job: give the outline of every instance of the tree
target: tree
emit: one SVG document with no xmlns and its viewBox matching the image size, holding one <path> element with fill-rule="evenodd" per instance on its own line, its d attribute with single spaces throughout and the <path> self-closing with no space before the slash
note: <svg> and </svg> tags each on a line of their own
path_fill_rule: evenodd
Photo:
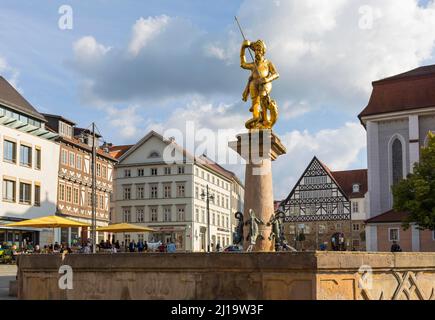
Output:
<svg viewBox="0 0 435 320">
<path fill-rule="evenodd" d="M 420 230 L 435 230 L 435 134 L 429 133 L 427 146 L 421 149 L 421 153 L 420 162 L 415 164 L 413 173 L 409 174 L 406 179 L 401 181 L 392 187 L 394 202 L 393 207 L 395 211 L 409 212 L 409 216 L 404 223 L 403 227 L 408 230 L 411 223 L 416 223 Z"/>
</svg>

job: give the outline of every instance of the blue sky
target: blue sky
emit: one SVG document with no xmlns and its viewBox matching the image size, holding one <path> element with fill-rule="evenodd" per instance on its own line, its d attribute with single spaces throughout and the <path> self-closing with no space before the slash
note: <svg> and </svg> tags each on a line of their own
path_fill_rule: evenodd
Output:
<svg viewBox="0 0 435 320">
<path fill-rule="evenodd" d="M 242 91 L 249 75 L 238 67 L 238 52 L 241 40 L 233 15 L 238 15 L 249 39 L 263 38 L 268 46 L 268 56 L 275 64 L 282 77 L 274 83 L 272 94 L 280 105 L 281 117 L 275 129 L 287 146 L 289 154 L 277 162 L 274 169 L 280 177 L 275 184 L 275 195 L 280 198 L 287 193 L 311 158 L 316 155 L 333 169 L 366 167 L 365 132 L 358 122 L 357 116 L 367 103 L 370 95 L 371 81 L 433 62 L 435 7 L 432 1 L 397 0 L 367 1 L 352 0 L 310 1 L 285 0 L 261 1 L 222 0 L 218 1 L 190 0 L 124 1 L 17 1 L 3 0 L 0 4 L 0 73 L 10 80 L 40 112 L 60 114 L 86 127 L 95 120 L 105 139 L 116 144 L 134 143 L 151 129 L 162 131 L 172 128 L 184 129 L 186 120 L 193 120 L 198 128 L 222 129 L 241 128 L 249 116 L 248 106 L 240 101 Z M 64 3 L 73 8 L 73 30 L 62 30 L 58 28 L 59 8 Z"/>
</svg>

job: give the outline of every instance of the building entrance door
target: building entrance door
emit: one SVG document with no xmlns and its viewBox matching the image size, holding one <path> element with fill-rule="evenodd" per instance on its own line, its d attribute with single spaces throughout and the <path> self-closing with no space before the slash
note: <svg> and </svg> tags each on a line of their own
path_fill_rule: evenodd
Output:
<svg viewBox="0 0 435 320">
<path fill-rule="evenodd" d="M 202 232 L 200 234 L 200 250 L 201 252 L 205 252 L 206 251 L 206 247 L 205 234 L 206 233 Z"/>
</svg>

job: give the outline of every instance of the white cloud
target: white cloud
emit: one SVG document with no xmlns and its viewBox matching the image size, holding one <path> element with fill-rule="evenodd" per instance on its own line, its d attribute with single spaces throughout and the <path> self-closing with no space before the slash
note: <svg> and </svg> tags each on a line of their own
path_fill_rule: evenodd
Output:
<svg viewBox="0 0 435 320">
<path fill-rule="evenodd" d="M 112 106 L 105 109 L 107 113 L 106 119 L 109 123 L 111 127 L 117 129 L 116 131 L 119 133 L 121 139 L 125 140 L 132 139 L 136 139 L 141 133 L 141 128 L 143 131 L 145 120 L 137 113 L 138 107 L 136 106 L 129 106 L 125 108 L 117 108 Z"/>
<path fill-rule="evenodd" d="M 282 108 L 279 111 L 280 118 L 284 119 L 285 120 L 290 120 L 295 118 L 300 117 L 311 111 L 312 109 L 308 104 L 306 101 L 301 101 L 297 103 L 292 101 L 287 101 L 283 104 Z"/>
<path fill-rule="evenodd" d="M 262 0 L 248 0 L 241 5 L 239 17 L 245 25 L 245 32 L 249 38 L 264 38 L 268 46 L 268 54 L 277 67 L 281 77 L 274 93 L 281 97 L 288 95 L 297 100 L 305 99 L 314 107 L 325 104 L 344 109 L 350 109 L 357 113 L 367 101 L 372 81 L 417 67 L 432 56 L 435 42 L 435 5 L 433 1 L 426 7 L 420 7 L 417 0 L 380 0 L 280 1 L 280 7 L 272 6 Z M 359 10 L 363 6 L 371 8 L 372 28 L 360 29 L 360 20 L 366 18 Z"/>
<path fill-rule="evenodd" d="M 137 20 L 132 29 L 132 36 L 130 41 L 128 50 L 134 56 L 138 55 L 141 50 L 147 45 L 147 43 L 157 36 L 165 27 L 170 21 L 170 17 L 164 15 L 154 17 L 149 17 L 145 20 L 142 16 L 139 20 Z"/>
<path fill-rule="evenodd" d="M 96 39 L 92 36 L 84 36 L 78 40 L 73 44 L 73 48 L 76 59 L 87 62 L 94 62 L 94 61 L 102 58 L 110 49 L 110 47 L 106 47 L 96 41 Z"/>
</svg>

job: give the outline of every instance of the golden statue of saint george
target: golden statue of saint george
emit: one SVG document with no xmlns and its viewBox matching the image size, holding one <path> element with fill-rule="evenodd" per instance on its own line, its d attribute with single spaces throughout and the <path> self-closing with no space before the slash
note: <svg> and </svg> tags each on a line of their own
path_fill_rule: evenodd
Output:
<svg viewBox="0 0 435 320">
<path fill-rule="evenodd" d="M 271 99 L 269 95 L 272 89 L 272 81 L 278 79 L 279 75 L 271 61 L 265 59 L 266 47 L 265 43 L 261 39 L 255 42 L 251 42 L 246 39 L 242 44 L 240 55 L 241 68 L 251 71 L 251 75 L 243 95 L 243 101 L 247 101 L 250 95 L 252 102 L 251 111 L 254 117 L 245 123 L 246 129 L 272 129 L 278 118 L 278 109 L 275 100 Z M 245 53 L 247 48 L 251 49 L 255 54 L 255 60 L 251 63 L 247 63 Z"/>
</svg>

